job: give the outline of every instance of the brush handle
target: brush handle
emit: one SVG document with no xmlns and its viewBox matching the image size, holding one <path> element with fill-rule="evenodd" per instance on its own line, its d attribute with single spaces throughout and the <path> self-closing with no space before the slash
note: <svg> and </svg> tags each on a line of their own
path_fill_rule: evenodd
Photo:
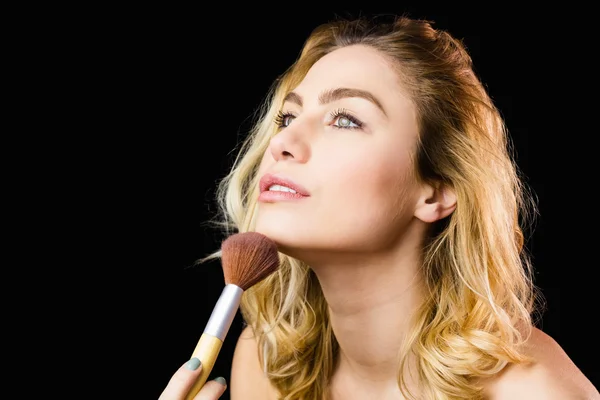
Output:
<svg viewBox="0 0 600 400">
<path fill-rule="evenodd" d="M 191 400 L 198 393 L 205 383 L 215 363 L 223 343 L 220 339 L 207 333 L 203 333 L 194 350 L 191 358 L 196 357 L 201 361 L 202 367 L 201 373 L 188 393 L 186 400 Z"/>
<path fill-rule="evenodd" d="M 222 341 L 224 341 L 227 334 L 239 307 L 243 291 L 241 288 L 234 284 L 226 284 L 219 298 L 205 327 L 203 332 L 218 338 Z"/>
<path fill-rule="evenodd" d="M 207 323 L 203 333 L 196 346 L 191 358 L 196 357 L 202 362 L 202 370 L 197 380 L 188 394 L 185 400 L 191 400 L 200 390 L 206 381 L 214 365 L 226 336 L 239 307 L 243 291 L 241 288 L 234 284 L 227 284 L 224 288 L 217 302 Z"/>
</svg>

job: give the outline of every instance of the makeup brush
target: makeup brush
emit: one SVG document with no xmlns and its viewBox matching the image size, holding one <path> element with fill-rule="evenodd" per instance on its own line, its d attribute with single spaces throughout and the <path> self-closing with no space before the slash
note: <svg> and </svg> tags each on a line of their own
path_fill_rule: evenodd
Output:
<svg viewBox="0 0 600 400">
<path fill-rule="evenodd" d="M 221 249 L 221 258 L 226 284 L 215 306 L 203 332 L 190 358 L 196 357 L 202 362 L 202 372 L 188 394 L 185 400 L 190 400 L 198 393 L 205 383 L 213 367 L 219 352 L 239 307 L 243 292 L 276 271 L 280 263 L 277 247 L 274 241 L 262 234 L 255 232 L 245 232 L 232 235 L 222 242 Z"/>
</svg>

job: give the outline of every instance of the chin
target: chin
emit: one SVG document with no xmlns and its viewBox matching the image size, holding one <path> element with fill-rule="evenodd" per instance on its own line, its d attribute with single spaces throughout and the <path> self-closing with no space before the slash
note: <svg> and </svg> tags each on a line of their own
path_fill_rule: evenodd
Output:
<svg viewBox="0 0 600 400">
<path fill-rule="evenodd" d="M 309 265 L 317 265 L 327 260 L 334 259 L 341 256 L 347 252 L 347 244 L 344 242 L 332 241 L 331 236 L 325 237 L 317 235 L 315 231 L 301 231 L 297 229 L 292 230 L 283 225 L 279 224 L 276 226 L 257 226 L 255 231 L 263 234 L 275 242 L 280 253 L 301 261 Z M 349 248 L 356 248 L 354 246 Z"/>
<path fill-rule="evenodd" d="M 255 230 L 255 231 L 268 237 L 275 242 L 280 252 L 293 257 L 297 257 L 302 251 L 304 249 L 314 244 L 316 238 L 315 235 L 308 234 L 305 232 L 300 232 L 296 229 L 290 229 L 287 224 L 265 225 L 257 224 Z"/>
<path fill-rule="evenodd" d="M 286 228 L 286 224 L 279 224 L 275 226 L 271 225 L 265 225 L 257 224 L 255 230 L 255 231 L 264 235 L 268 237 L 274 241 L 278 246 L 283 247 L 298 245 L 302 240 L 296 231 Z"/>
</svg>

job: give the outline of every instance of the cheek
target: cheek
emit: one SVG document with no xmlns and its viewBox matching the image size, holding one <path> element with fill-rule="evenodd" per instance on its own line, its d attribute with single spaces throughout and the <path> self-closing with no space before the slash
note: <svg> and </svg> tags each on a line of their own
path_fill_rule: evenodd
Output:
<svg viewBox="0 0 600 400">
<path fill-rule="evenodd" d="M 267 148 L 260 161 L 259 167 L 258 170 L 258 176 L 260 177 L 266 173 L 269 168 L 275 163 L 275 161 L 269 152 L 269 149 Z"/>
<path fill-rule="evenodd" d="M 377 249 L 388 245 L 399 236 L 412 216 L 415 188 L 410 172 L 411 163 L 396 156 L 387 158 L 361 160 L 349 160 L 343 163 L 333 164 L 321 175 L 323 179 L 338 179 L 333 185 L 325 186 L 324 192 L 319 194 L 319 203 L 313 216 L 305 221 L 318 225 L 320 221 L 327 221 L 326 228 L 322 228 L 326 242 L 333 246 L 367 250 Z"/>
<path fill-rule="evenodd" d="M 356 198 L 361 198 L 371 202 L 397 201 L 400 196 L 405 194 L 412 187 L 411 172 L 411 161 L 406 154 L 388 154 L 379 152 L 377 157 L 364 158 L 365 153 L 362 153 L 363 159 L 352 158 L 344 162 L 332 164 L 333 171 L 331 175 L 339 177 L 335 186 L 337 190 L 345 192 L 349 195 L 353 193 Z"/>
</svg>

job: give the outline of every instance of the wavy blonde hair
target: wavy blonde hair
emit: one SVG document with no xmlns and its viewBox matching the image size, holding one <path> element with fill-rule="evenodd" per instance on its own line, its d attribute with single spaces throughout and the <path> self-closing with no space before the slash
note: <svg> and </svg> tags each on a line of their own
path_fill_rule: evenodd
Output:
<svg viewBox="0 0 600 400">
<path fill-rule="evenodd" d="M 337 19 L 316 28 L 308 38 L 297 61 L 274 82 L 265 101 L 257 111 L 255 125 L 240 147 L 232 169 L 220 183 L 217 192 L 221 213 L 219 222 L 227 234 L 253 230 L 257 205 L 257 171 L 262 157 L 276 131 L 274 120 L 286 94 L 298 85 L 315 62 L 325 55 L 342 47 L 358 44 L 370 46 L 392 61 L 416 108 L 420 134 L 414 158 L 415 174 L 424 181 L 449 185 L 456 193 L 457 207 L 449 217 L 433 225 L 423 250 L 425 278 L 430 294 L 414 319 L 411 333 L 403 343 L 402 357 L 398 372 L 398 385 L 407 398 L 416 398 L 409 391 L 403 377 L 409 353 L 416 356 L 421 399 L 476 399 L 482 396 L 480 380 L 498 373 L 508 364 L 528 361 L 518 349 L 531 332 L 538 294 L 532 278 L 532 270 L 525 246 L 525 231 L 536 212 L 535 203 L 518 171 L 504 122 L 472 68 L 472 61 L 461 42 L 444 31 L 434 29 L 429 21 L 397 16 L 387 21 L 376 19 Z M 328 307 L 311 267 L 282 253 L 279 271 L 244 292 L 241 309 L 244 320 L 255 332 L 265 373 L 283 400 L 328 398 L 328 386 L 335 369 L 338 347 L 328 316 Z"/>
</svg>

